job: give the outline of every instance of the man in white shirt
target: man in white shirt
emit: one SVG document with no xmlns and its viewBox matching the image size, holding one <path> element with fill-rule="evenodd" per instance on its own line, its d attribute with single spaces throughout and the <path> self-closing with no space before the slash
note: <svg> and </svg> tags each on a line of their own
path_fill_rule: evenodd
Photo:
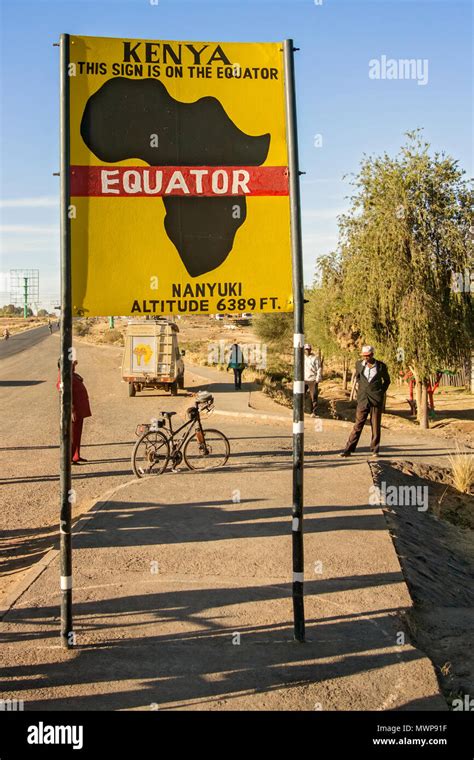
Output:
<svg viewBox="0 0 474 760">
<path fill-rule="evenodd" d="M 311 417 L 316 417 L 319 388 L 318 383 L 322 380 L 321 363 L 318 356 L 312 353 L 312 346 L 309 344 L 305 344 L 304 349 L 305 353 L 304 366 L 305 393 L 307 388 L 310 394 L 312 409 Z"/>
</svg>

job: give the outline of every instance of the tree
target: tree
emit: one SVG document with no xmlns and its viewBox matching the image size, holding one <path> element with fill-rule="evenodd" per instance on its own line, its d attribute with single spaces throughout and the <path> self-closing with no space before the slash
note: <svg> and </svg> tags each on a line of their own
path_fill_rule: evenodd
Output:
<svg viewBox="0 0 474 760">
<path fill-rule="evenodd" d="M 23 307 L 18 307 L 13 304 L 9 304 L 3 306 L 0 310 L 1 316 L 8 317 L 12 317 L 18 315 L 23 315 Z"/>
<path fill-rule="evenodd" d="M 23 306 L 16 306 L 13 304 L 8 304 L 0 308 L 0 316 L 5 317 L 12 317 L 19 316 L 23 317 L 24 311 Z M 27 317 L 33 316 L 33 311 L 29 306 L 27 309 Z"/>
<path fill-rule="evenodd" d="M 318 263 L 319 280 L 307 294 L 308 302 L 305 312 L 305 332 L 309 341 L 320 349 L 322 361 L 326 358 L 339 358 L 342 362 L 343 389 L 347 389 L 347 372 L 351 356 L 356 349 L 359 333 L 353 315 L 345 311 L 343 296 L 343 276 L 340 259 L 336 251 L 329 255 L 321 258 Z"/>
<path fill-rule="evenodd" d="M 423 141 L 420 130 L 407 134 L 407 141 L 397 156 L 364 157 L 359 173 L 353 180 L 354 192 L 351 211 L 340 219 L 340 261 L 343 277 L 343 295 L 346 312 L 354 314 L 365 343 L 376 343 L 379 356 L 399 370 L 403 364 L 411 369 L 417 382 L 418 418 L 421 427 L 428 427 L 427 385 L 430 377 L 439 369 L 454 367 L 463 361 L 473 333 L 473 310 L 470 292 L 456 286 L 460 276 L 470 265 L 470 229 L 473 194 L 456 161 L 443 153 L 429 154 L 429 144 Z M 396 366 L 396 358 L 404 360 Z"/>
<path fill-rule="evenodd" d="M 257 335 L 263 342 L 271 345 L 283 353 L 291 353 L 293 344 L 293 313 L 270 313 L 266 314 L 259 314 L 254 317 L 253 322 L 254 329 Z"/>
<path fill-rule="evenodd" d="M 38 309 L 37 316 L 40 317 L 46 317 L 49 315 L 47 310 L 45 309 L 40 309 L 39 311 Z"/>
<path fill-rule="evenodd" d="M 254 316 L 253 321 L 254 330 L 257 336 L 265 346 L 265 356 L 267 345 L 269 347 L 267 368 L 274 377 L 282 377 L 287 375 L 290 371 L 291 357 L 293 349 L 293 312 L 288 313 L 263 313 Z"/>
</svg>

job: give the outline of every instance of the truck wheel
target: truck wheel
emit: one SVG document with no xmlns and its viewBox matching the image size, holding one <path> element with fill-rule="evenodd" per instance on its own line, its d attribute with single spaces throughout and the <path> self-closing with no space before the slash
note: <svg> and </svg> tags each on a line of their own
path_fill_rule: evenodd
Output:
<svg viewBox="0 0 474 760">
<path fill-rule="evenodd" d="M 178 394 L 178 385 L 176 381 L 175 381 L 169 385 L 170 391 L 172 396 L 177 396 Z"/>
<path fill-rule="evenodd" d="M 184 388 L 184 374 L 178 378 L 178 385 L 179 389 L 183 390 Z"/>
<path fill-rule="evenodd" d="M 128 389 L 130 398 L 131 397 L 133 397 L 136 395 L 136 391 L 135 384 L 132 382 L 133 383 L 129 383 Z"/>
</svg>

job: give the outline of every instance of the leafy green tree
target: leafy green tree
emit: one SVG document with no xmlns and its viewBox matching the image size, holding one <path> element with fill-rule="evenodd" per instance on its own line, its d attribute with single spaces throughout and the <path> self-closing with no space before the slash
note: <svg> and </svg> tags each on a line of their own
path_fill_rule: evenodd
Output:
<svg viewBox="0 0 474 760">
<path fill-rule="evenodd" d="M 473 193 L 456 161 L 443 153 L 430 154 L 428 143 L 424 142 L 420 130 L 407 134 L 407 141 L 397 156 L 364 157 L 358 174 L 352 182 L 355 189 L 350 212 L 340 219 L 340 263 L 343 279 L 343 297 L 346 313 L 354 315 L 364 342 L 376 344 L 378 354 L 397 370 L 403 366 L 411 369 L 417 382 L 418 418 L 421 427 L 428 427 L 427 383 L 438 369 L 458 366 L 464 359 L 473 335 L 473 309 L 470 291 L 457 287 L 459 275 L 471 266 L 470 230 Z"/>
<path fill-rule="evenodd" d="M 253 326 L 257 335 L 263 342 L 271 345 L 284 353 L 291 353 L 293 345 L 293 313 L 270 313 L 254 315 Z"/>
<path fill-rule="evenodd" d="M 277 375 L 282 374 L 284 375 L 290 372 L 290 366 L 292 362 L 293 342 L 293 313 L 264 313 L 253 316 L 253 327 L 257 336 L 268 348 L 268 362 L 267 369 L 273 374 Z"/>
<path fill-rule="evenodd" d="M 327 358 L 341 359 L 342 364 L 343 389 L 347 388 L 347 372 L 352 354 L 356 348 L 359 333 L 353 317 L 350 313 L 346 313 L 343 298 L 343 276 L 341 267 L 340 258 L 337 253 L 333 253 L 318 260 L 319 281 L 306 294 L 308 302 L 305 311 L 305 333 L 309 341 L 320 350 L 322 362 Z"/>
<path fill-rule="evenodd" d="M 17 307 L 13 304 L 9 304 L 3 306 L 0 310 L 1 316 L 10 317 L 23 314 L 23 310 L 21 307 Z"/>
</svg>

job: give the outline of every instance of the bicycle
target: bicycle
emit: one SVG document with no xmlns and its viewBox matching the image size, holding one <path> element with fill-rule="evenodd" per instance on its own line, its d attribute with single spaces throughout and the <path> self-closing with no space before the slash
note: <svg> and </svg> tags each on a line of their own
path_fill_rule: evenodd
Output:
<svg viewBox="0 0 474 760">
<path fill-rule="evenodd" d="M 214 398 L 209 392 L 200 392 L 194 405 L 188 408 L 186 414 L 186 422 L 173 432 L 171 417 L 177 413 L 172 411 L 161 411 L 161 418 L 153 420 L 151 424 L 144 424 L 137 427 L 136 434 L 140 436 L 134 447 L 132 454 L 132 467 L 135 475 L 139 478 L 154 474 L 158 475 L 164 473 L 171 459 L 174 472 L 183 460 L 190 470 L 205 470 L 214 469 L 225 465 L 230 454 L 230 445 L 228 439 L 221 431 L 214 429 L 203 429 L 201 421 L 201 414 L 209 415 L 214 408 Z"/>
</svg>

